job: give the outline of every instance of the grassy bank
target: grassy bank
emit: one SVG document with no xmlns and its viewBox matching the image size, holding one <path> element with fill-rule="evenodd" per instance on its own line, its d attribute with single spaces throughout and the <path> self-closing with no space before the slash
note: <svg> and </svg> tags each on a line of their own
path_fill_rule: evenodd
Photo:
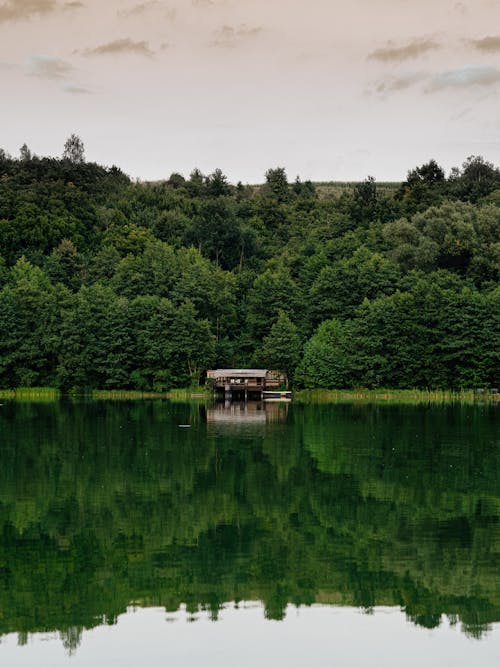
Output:
<svg viewBox="0 0 500 667">
<path fill-rule="evenodd" d="M 83 397 L 95 400 L 129 400 L 152 399 L 193 400 L 197 399 L 201 400 L 212 396 L 211 392 L 206 386 L 183 389 L 174 389 L 168 392 L 163 393 L 155 392 L 146 392 L 131 390 L 93 390 L 89 392 L 70 392 L 70 397 Z M 51 401 L 61 399 L 62 393 L 57 389 L 45 387 L 39 388 L 28 388 L 0 389 L 0 399 L 23 400 L 44 400 Z"/>
<path fill-rule="evenodd" d="M 334 390 L 314 389 L 314 390 L 293 391 L 293 400 L 299 403 L 369 402 L 388 403 L 448 403 L 459 402 L 468 403 L 485 401 L 492 402 L 500 402 L 500 394 L 486 391 L 482 392 L 470 390 L 457 392 L 449 390 L 419 390 L 415 389 L 403 390 L 380 389 L 372 390 L 363 389 L 351 390 Z M 190 400 L 205 400 L 212 397 L 212 392 L 208 387 L 201 386 L 184 389 L 174 389 L 165 393 L 128 390 L 93 390 L 88 393 L 70 393 L 73 398 L 84 397 L 94 400 L 126 400 L 165 399 L 181 401 Z M 0 399 L 43 401 L 50 401 L 59 400 L 62 395 L 60 391 L 54 388 L 42 387 L 40 388 L 20 388 L 4 390 L 0 390 Z"/>
<path fill-rule="evenodd" d="M 58 400 L 61 396 L 61 392 L 55 388 L 43 387 L 36 388 L 36 387 L 28 388 L 0 389 L 0 399 L 32 400 L 45 400 L 49 401 Z"/>
<path fill-rule="evenodd" d="M 358 402 L 372 402 L 385 403 L 389 402 L 400 403 L 448 403 L 461 402 L 468 403 L 484 401 L 500 401 L 500 395 L 487 392 L 479 393 L 472 390 L 464 391 L 438 390 L 419 390 L 415 389 L 403 390 L 380 389 L 374 390 L 361 389 L 355 390 L 332 390 L 317 389 L 294 392 L 293 396 L 295 401 L 303 403 Z"/>
<path fill-rule="evenodd" d="M 95 390 L 91 392 L 90 397 L 96 400 L 124 400 L 147 399 L 160 399 L 183 400 L 205 399 L 211 396 L 211 392 L 205 387 L 195 387 L 186 389 L 174 389 L 168 392 L 161 393 L 155 392 L 146 392 L 123 390 Z"/>
</svg>

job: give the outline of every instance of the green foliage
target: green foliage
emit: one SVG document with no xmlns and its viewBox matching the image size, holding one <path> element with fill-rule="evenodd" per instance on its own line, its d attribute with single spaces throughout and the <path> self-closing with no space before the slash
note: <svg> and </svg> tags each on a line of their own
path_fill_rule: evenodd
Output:
<svg viewBox="0 0 500 667">
<path fill-rule="evenodd" d="M 275 271 L 271 269 L 267 269 L 257 276 L 251 288 L 248 292 L 248 302 L 249 306 L 247 323 L 254 339 L 260 340 L 269 333 L 272 325 L 282 310 L 293 319 L 298 307 L 300 295 L 298 287 L 285 267 L 280 267 Z"/>
<path fill-rule="evenodd" d="M 266 182 L 266 192 L 278 203 L 284 203 L 288 201 L 290 197 L 290 192 L 287 175 L 285 169 L 281 167 L 278 167 L 273 169 L 269 169 L 265 174 Z"/>
<path fill-rule="evenodd" d="M 232 207 L 220 196 L 216 199 L 209 199 L 203 202 L 200 206 L 198 214 L 195 218 L 190 230 L 190 240 L 209 259 L 214 260 L 216 264 L 228 269 L 236 266 L 240 256 L 240 247 L 241 243 L 239 226 Z"/>
<path fill-rule="evenodd" d="M 285 312 L 281 310 L 276 321 L 273 325 L 268 336 L 264 338 L 261 350 L 257 354 L 258 363 L 266 368 L 279 370 L 285 373 L 287 378 L 292 378 L 296 367 L 300 360 L 301 352 L 301 343 L 297 328 L 293 323 Z"/>
<path fill-rule="evenodd" d="M 500 263 L 499 171 L 482 158 L 472 157 L 448 177 L 433 160 L 408 172 L 407 180 L 399 188 L 377 184 L 373 178 L 331 190 L 297 180 L 290 185 L 284 168 L 269 169 L 263 186 L 232 186 L 219 168 L 206 177 L 196 168 L 187 180 L 178 173 L 159 183 L 133 183 L 116 168 L 106 169 L 68 154 L 63 160 L 36 157 L 26 149 L 19 160 L 0 154 L 0 387 L 41 384 L 57 387 L 160 389 L 198 381 L 207 365 L 244 366 L 255 362 L 264 349 L 269 360 L 280 355 L 271 348 L 271 328 L 286 315 L 309 360 L 302 368 L 317 368 L 318 377 L 300 375 L 305 386 L 371 386 L 466 387 L 499 383 L 495 305 Z M 165 338 L 186 329 L 185 320 L 200 337 L 198 348 L 207 347 L 199 359 L 194 353 L 195 344 L 188 335 L 169 347 Z M 340 331 L 350 331 L 346 344 L 329 343 L 328 322 L 334 318 Z M 291 373 L 297 362 L 294 350 L 291 359 L 281 364 Z"/>
<path fill-rule="evenodd" d="M 430 160 L 429 162 L 408 172 L 407 179 L 400 187 L 396 193 L 396 198 L 402 202 L 407 212 L 413 213 L 424 210 L 428 207 L 438 205 L 442 200 L 446 193 L 446 183 L 444 170 L 437 164 L 435 160 Z"/>
<path fill-rule="evenodd" d="M 305 346 L 303 362 L 299 370 L 302 385 L 306 387 L 340 388 L 357 386 L 406 388 L 410 387 L 467 389 L 473 387 L 494 386 L 500 367 L 500 325 L 498 288 L 484 295 L 466 286 L 460 292 L 441 286 L 432 280 L 420 279 L 408 291 L 364 301 L 353 319 L 343 324 L 334 320 L 322 324 L 317 332 Z"/>
<path fill-rule="evenodd" d="M 353 361 L 350 343 L 350 323 L 344 323 L 332 319 L 322 323 L 315 334 L 306 342 L 303 358 L 296 372 L 296 382 L 299 387 L 308 388 L 344 388 L 352 385 L 352 371 Z"/>
<path fill-rule="evenodd" d="M 500 170 L 480 156 L 470 156 L 463 164 L 461 169 L 454 169 L 450 178 L 450 191 L 459 198 L 465 201 L 476 202 L 482 198 L 487 196 L 500 186 Z"/>
<path fill-rule="evenodd" d="M 355 251 L 351 257 L 340 260 L 322 268 L 310 289 L 309 308 L 311 324 L 315 327 L 327 318 L 336 317 L 351 317 L 365 298 L 372 299 L 384 294 L 392 294 L 397 288 L 400 273 L 397 265 L 389 259 L 378 253 L 374 253 L 362 246 Z"/>
</svg>

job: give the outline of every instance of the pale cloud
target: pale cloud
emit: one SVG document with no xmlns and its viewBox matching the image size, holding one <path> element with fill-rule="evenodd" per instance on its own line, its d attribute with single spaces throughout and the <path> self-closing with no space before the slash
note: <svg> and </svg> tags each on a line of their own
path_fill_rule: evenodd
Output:
<svg viewBox="0 0 500 667">
<path fill-rule="evenodd" d="M 459 14 L 463 15 L 467 13 L 468 11 L 468 7 L 462 2 L 457 2 L 454 6 L 454 11 Z"/>
<path fill-rule="evenodd" d="M 48 56 L 33 56 L 28 59 L 27 66 L 27 71 L 28 75 L 51 80 L 67 78 L 73 71 L 74 67 L 68 62 L 59 58 Z"/>
<path fill-rule="evenodd" d="M 397 92 L 405 90 L 425 80 L 429 76 L 424 72 L 410 72 L 388 78 L 380 82 L 376 85 L 375 90 L 377 93 L 382 95 L 393 92 Z"/>
<path fill-rule="evenodd" d="M 250 27 L 245 24 L 243 24 L 237 27 L 226 25 L 214 32 L 214 38 L 210 45 L 215 47 L 232 48 L 236 47 L 241 42 L 257 36 L 262 32 L 263 28 L 258 26 L 254 27 Z"/>
<path fill-rule="evenodd" d="M 473 107 L 468 107 L 464 109 L 463 109 L 456 113 L 451 115 L 450 120 L 455 121 L 466 119 L 470 119 L 472 115 L 474 110 Z"/>
<path fill-rule="evenodd" d="M 77 84 L 68 83 L 62 86 L 63 92 L 70 94 L 80 95 L 81 94 L 91 94 L 90 90 L 84 87 Z"/>
<path fill-rule="evenodd" d="M 417 58 L 431 51 L 439 49 L 440 45 L 432 39 L 418 39 L 401 46 L 397 46 L 392 43 L 388 43 L 387 46 L 377 49 L 369 54 L 368 58 L 383 62 L 400 62 L 406 60 Z"/>
<path fill-rule="evenodd" d="M 427 94 L 446 90 L 476 88 L 488 88 L 500 84 L 500 69 L 492 66 L 466 66 L 461 68 L 444 72 L 440 72 L 432 74 L 427 72 L 409 72 L 385 78 L 377 83 L 367 92 L 376 94 L 384 98 L 389 94 L 406 90 L 420 84 L 425 84 L 423 89 Z"/>
<path fill-rule="evenodd" d="M 68 2 L 62 4 L 53 0 L 8 0 L 0 4 L 0 23 L 12 21 L 27 20 L 37 16 L 47 15 L 55 12 L 59 10 L 70 9 L 74 9 L 82 7 L 83 3 L 78 1 Z"/>
<path fill-rule="evenodd" d="M 177 13 L 176 9 L 167 5 L 159 0 L 147 0 L 147 1 L 134 5 L 127 9 L 120 10 L 116 13 L 123 18 L 127 18 L 140 16 L 152 12 L 161 13 L 167 20 L 174 20 Z"/>
<path fill-rule="evenodd" d="M 495 36 L 488 36 L 482 39 L 475 40 L 471 40 L 471 44 L 477 49 L 481 51 L 490 53 L 495 52 L 500 52 L 500 36 L 499 35 Z"/>
<path fill-rule="evenodd" d="M 134 41 L 130 38 L 122 38 L 101 45 L 91 49 L 87 49 L 82 53 L 87 56 L 100 55 L 109 55 L 130 54 L 151 57 L 155 54 L 150 48 L 149 43 L 145 41 Z"/>
<path fill-rule="evenodd" d="M 433 76 L 429 83 L 427 92 L 435 92 L 450 89 L 464 89 L 476 87 L 485 87 L 494 86 L 500 83 L 500 69 L 492 66 L 466 66 L 459 69 L 449 71 Z"/>
<path fill-rule="evenodd" d="M 33 16 L 47 14 L 56 10 L 58 4 L 53 0 L 9 0 L 0 5 L 0 22 L 28 19 L 32 18 Z"/>
</svg>

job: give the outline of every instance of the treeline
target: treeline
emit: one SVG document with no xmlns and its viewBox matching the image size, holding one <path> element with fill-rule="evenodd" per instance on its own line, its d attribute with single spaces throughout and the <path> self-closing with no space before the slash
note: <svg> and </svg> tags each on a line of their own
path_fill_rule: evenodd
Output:
<svg viewBox="0 0 500 667">
<path fill-rule="evenodd" d="M 326 196 L 312 182 L 289 182 L 283 168 L 270 169 L 262 186 L 231 185 L 220 169 L 207 176 L 195 169 L 188 179 L 176 173 L 160 183 L 134 183 L 117 168 L 106 169 L 83 161 L 83 147 L 76 137 L 61 159 L 35 157 L 24 147 L 19 160 L 0 152 L 0 387 L 45 385 L 63 388 L 124 388 L 161 391 L 202 381 L 205 368 L 262 366 L 284 370 L 297 387 L 465 388 L 495 386 L 499 376 L 500 170 L 479 157 L 472 157 L 447 177 L 434 161 L 410 171 L 407 180 L 392 192 L 379 190 L 371 177 L 336 196 Z"/>
<path fill-rule="evenodd" d="M 400 607 L 411 621 L 428 629 L 440 626 L 444 613 L 470 636 L 481 637 L 500 617 L 500 521 L 498 433 L 495 407 L 361 406 L 289 406 L 287 428 L 279 420 L 250 426 L 242 439 L 238 423 L 212 421 L 201 406 L 169 403 L 52 402 L 47 404 L 9 403 L 1 409 L 2 461 L 0 475 L 0 634 L 43 632 L 61 631 L 68 649 L 74 648 L 84 628 L 115 622 L 133 600 L 144 606 L 162 606 L 174 612 L 184 603 L 191 614 L 206 608 L 215 620 L 226 602 L 237 600 L 262 600 L 267 618 L 283 619 L 287 605 L 340 604 L 370 609 L 379 605 Z M 179 423 L 191 423 L 191 429 L 179 430 Z"/>
</svg>

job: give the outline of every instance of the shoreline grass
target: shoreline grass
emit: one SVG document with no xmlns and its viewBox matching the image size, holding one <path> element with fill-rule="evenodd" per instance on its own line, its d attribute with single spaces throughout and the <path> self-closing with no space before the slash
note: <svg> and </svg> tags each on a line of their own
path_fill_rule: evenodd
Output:
<svg viewBox="0 0 500 667">
<path fill-rule="evenodd" d="M 33 387 L 29 388 L 0 389 L 0 399 L 29 400 L 44 400 L 51 401 L 60 399 L 62 395 L 59 389 L 47 387 Z"/>
<path fill-rule="evenodd" d="M 195 387 L 186 389 L 174 389 L 167 392 L 146 392 L 134 390 L 93 390 L 87 397 L 93 400 L 128 400 L 151 399 L 186 400 L 205 400 L 211 397 L 211 392 L 204 387 Z"/>
<path fill-rule="evenodd" d="M 466 390 L 459 391 L 447 390 L 428 390 L 410 389 L 406 390 L 384 389 L 366 389 L 361 388 L 352 390 L 338 390 L 314 389 L 293 391 L 293 400 L 297 403 L 327 403 L 352 402 L 367 403 L 371 402 L 384 403 L 457 403 L 500 402 L 500 394 L 486 390 L 482 391 Z M 35 401 L 55 401 L 67 396 L 71 399 L 85 398 L 91 400 L 145 400 L 204 401 L 213 397 L 211 389 L 205 386 L 199 386 L 182 389 L 173 389 L 167 392 L 159 392 L 128 390 L 93 390 L 89 392 L 63 394 L 58 389 L 47 387 L 0 389 L 0 399 Z"/>
<path fill-rule="evenodd" d="M 64 397 L 75 398 L 84 398 L 94 400 L 118 400 L 122 399 L 126 400 L 145 399 L 204 399 L 212 397 L 212 392 L 206 386 L 195 387 L 180 389 L 176 389 L 166 392 L 162 392 L 131 390 L 92 390 L 79 392 L 73 391 L 66 394 L 55 388 L 43 387 L 0 389 L 0 399 L 25 400 L 58 400 Z"/>
<path fill-rule="evenodd" d="M 495 402 L 500 400 L 500 395 L 486 391 L 480 393 L 473 390 L 463 390 L 459 391 L 447 390 L 428 390 L 410 389 L 406 390 L 390 389 L 360 389 L 351 390 L 334 390 L 316 389 L 294 392 L 293 397 L 294 401 L 301 403 L 369 402 L 386 403 L 392 402 L 397 403 L 462 403 Z"/>
<path fill-rule="evenodd" d="M 182 389 L 175 389 L 165 392 L 144 391 L 132 390 L 93 390 L 88 394 L 88 398 L 95 400 L 128 400 L 151 399 L 186 400 L 196 400 L 194 399 L 204 400 L 211 397 L 211 392 L 205 387 L 200 386 Z"/>
</svg>

